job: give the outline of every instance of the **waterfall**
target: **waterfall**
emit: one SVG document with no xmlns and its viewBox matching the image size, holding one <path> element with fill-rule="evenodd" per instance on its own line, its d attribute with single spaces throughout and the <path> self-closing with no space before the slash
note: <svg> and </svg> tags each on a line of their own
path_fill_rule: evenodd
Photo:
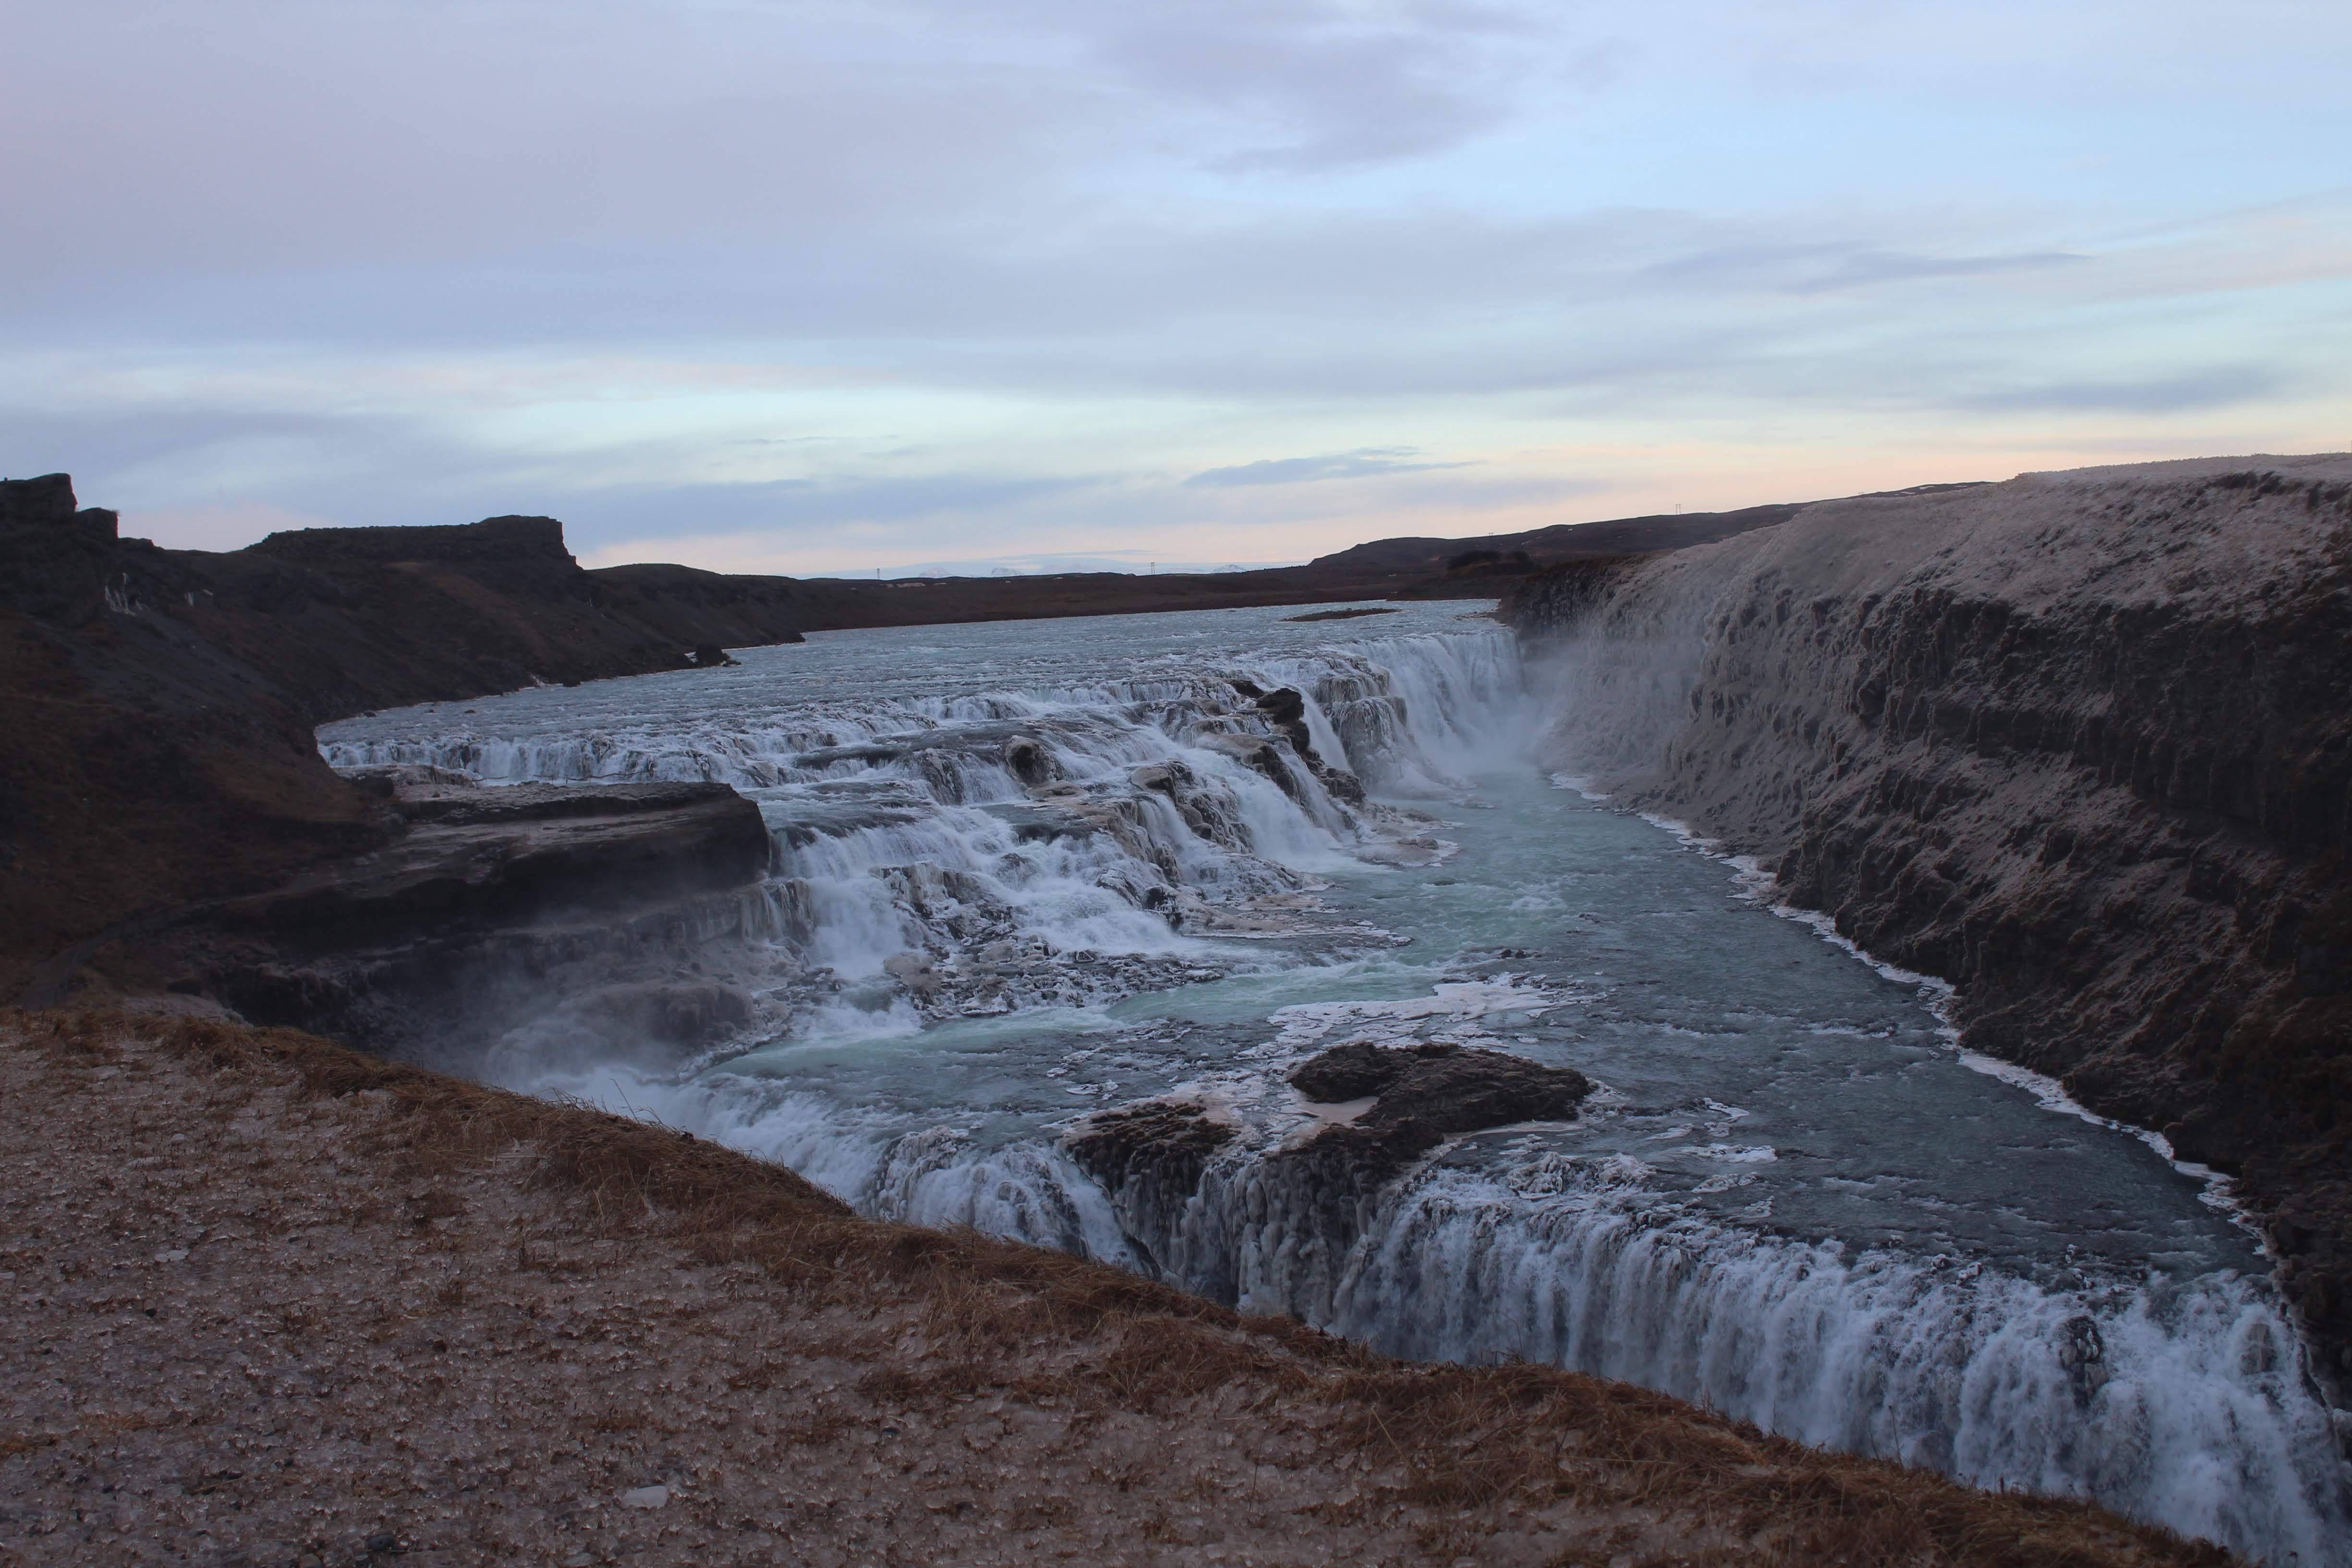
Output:
<svg viewBox="0 0 2352 1568">
<path fill-rule="evenodd" d="M 760 804 L 775 846 L 767 930 L 841 980 L 888 984 L 921 1016 L 995 1012 L 1056 999 L 1033 961 L 1090 957 L 1215 963 L 1202 938 L 1282 923 L 1264 907 L 1310 887 L 1317 868 L 1416 837 L 1419 828 L 1392 806 L 1366 801 L 1367 786 L 1390 798 L 1446 795 L 1509 745 L 1496 698 L 1520 689 L 1516 640 L 1495 628 L 1386 638 L 1298 655 L 1184 663 L 1114 680 L 850 705 L 817 700 L 771 711 L 665 723 L 636 714 L 631 726 L 582 733 L 492 734 L 466 729 L 400 738 L 330 738 L 320 749 L 333 767 L 428 763 L 495 784 L 724 781 Z M 1139 973 L 1128 964 L 1115 984 L 1057 984 L 1063 1002 L 1106 995 Z"/>
<path fill-rule="evenodd" d="M 871 1215 L 931 1226 L 965 1226 L 1113 1262 L 1250 1310 L 1282 1311 L 1402 1356 L 1486 1362 L 1518 1356 L 1645 1384 L 1806 1441 L 1931 1467 L 1978 1483 L 2084 1497 L 2280 1563 L 2352 1563 L 2332 1415 L 2303 1377 L 2294 1332 L 2267 1281 L 2248 1275 L 2135 1276 L 2053 1259 L 2040 1270 L 1801 1237 L 1700 1211 L 1639 1157 L 1565 1152 L 1520 1128 L 1472 1136 L 1361 1200 L 1307 1190 L 1278 1153 L 1317 1125 L 1282 1080 L 1289 1066 L 1340 1037 L 1511 1046 L 1516 1020 L 1582 996 L 1575 978 L 1482 974 L 1404 996 L 1276 1006 L 1203 1056 L 1117 1078 L 1219 1120 L 1233 1137 L 1184 1182 L 1108 1191 L 1078 1165 L 1063 1138 L 1078 1112 L 1135 1099 L 1132 1086 L 1034 1110 L 1056 1069 L 1034 1044 L 1057 1028 L 1106 1030 L 1101 1009 L 1125 996 L 1300 964 L 1268 936 L 1370 945 L 1373 937 L 1323 930 L 1313 895 L 1341 867 L 1441 861 L 1444 825 L 1421 814 L 1465 803 L 1471 777 L 1528 758 L 1617 780 L 1640 772 L 1687 714 L 1717 595 L 1695 590 L 1522 667 L 1516 641 L 1496 627 L 1373 638 L 1308 649 L 1135 660 L 1116 678 L 1058 679 L 934 696 L 762 698 L 758 668 L 686 678 L 666 690 L 703 695 L 667 714 L 608 703 L 585 725 L 562 694 L 520 694 L 549 711 L 537 724 L 479 724 L 340 726 L 321 746 L 336 766 L 424 762 L 499 782 L 721 779 L 760 803 L 774 841 L 773 871 L 747 922 L 801 966 L 793 1036 L 823 1049 L 668 1077 L 622 1066 L 515 1079 L 666 1121 L 790 1164 Z M 837 1063 L 919 1047 L 943 1030 L 1031 1098 L 1019 1111 L 963 1108 L 946 1089 L 914 1111 L 827 1089 Z M 1772 1152 L 1718 1141 L 1726 1189 Z"/>
</svg>

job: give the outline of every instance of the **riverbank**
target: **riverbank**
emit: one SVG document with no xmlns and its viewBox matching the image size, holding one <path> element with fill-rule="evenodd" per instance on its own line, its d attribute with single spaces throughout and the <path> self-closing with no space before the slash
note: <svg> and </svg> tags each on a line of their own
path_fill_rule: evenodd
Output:
<svg viewBox="0 0 2352 1568">
<path fill-rule="evenodd" d="M 857 1220 L 787 1171 L 660 1129 L 384 1063 L 310 1037 L 193 1017 L 21 1012 L 0 1016 L 0 1133 L 8 1251 L 0 1263 L 22 1331 L 0 1352 L 0 1563 L 467 1561 L 772 1563 L 1331 1563 L 2221 1565 L 2225 1555 L 2074 1502 L 1983 1493 L 1920 1471 L 1804 1448 L 1635 1389 L 1541 1368 L 1410 1367 L 1276 1320 L 1246 1319 L 1111 1268 L 1003 1243 Z"/>
</svg>

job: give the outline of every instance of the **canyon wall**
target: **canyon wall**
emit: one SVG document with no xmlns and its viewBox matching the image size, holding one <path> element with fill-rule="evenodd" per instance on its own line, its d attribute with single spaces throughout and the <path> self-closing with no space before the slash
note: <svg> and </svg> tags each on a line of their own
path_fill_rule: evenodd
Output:
<svg viewBox="0 0 2352 1568">
<path fill-rule="evenodd" d="M 115 512 L 79 507 L 68 479 L 0 481 L 0 999 L 47 986 L 43 969 L 104 931 L 134 931 L 191 902 L 253 891 L 317 862 L 373 848 L 387 837 L 378 810 L 320 762 L 299 697 L 209 636 L 194 605 L 162 592 L 142 563 L 167 555 L 142 542 L 119 540 Z"/>
<path fill-rule="evenodd" d="M 2352 457 L 2218 459 L 2035 475 L 1971 490 L 1822 503 L 1775 527 L 1671 553 L 1560 568 L 1533 580 L 1505 604 L 1554 696 L 1545 761 L 1626 803 L 1687 821 L 1777 871 L 1782 898 L 1833 915 L 1839 931 L 1886 960 L 1954 983 L 1964 1046 L 2051 1074 L 2095 1110 L 2162 1131 L 2180 1156 L 2231 1172 L 2281 1256 L 2281 1278 L 2331 1373 L 2352 1373 Z"/>
<path fill-rule="evenodd" d="M 337 776 L 320 757 L 312 731 L 320 721 L 370 707 L 680 668 L 697 647 L 796 640 L 800 606 L 773 581 L 654 567 L 663 582 L 608 584 L 578 566 L 553 519 L 515 517 L 449 528 L 318 530 L 279 534 L 240 552 L 173 552 L 120 535 L 114 511 L 79 506 L 69 478 L 0 481 L 0 998 L 60 999 L 90 962 L 147 946 L 222 905 L 321 871 L 366 877 L 352 858 L 388 851 L 415 815 Z M 628 896 L 669 897 L 649 884 Z"/>
</svg>

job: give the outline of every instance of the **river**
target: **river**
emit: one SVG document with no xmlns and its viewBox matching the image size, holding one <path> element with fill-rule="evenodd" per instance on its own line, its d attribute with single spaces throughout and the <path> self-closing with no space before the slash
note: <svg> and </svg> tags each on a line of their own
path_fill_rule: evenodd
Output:
<svg viewBox="0 0 2352 1568">
<path fill-rule="evenodd" d="M 1802 1439 L 1930 1466 L 1979 1483 L 2077 1495 L 2279 1562 L 2347 1563 L 2344 1467 L 2257 1245 L 2210 1174 L 2172 1162 L 2158 1142 L 2078 1112 L 2052 1086 L 1958 1052 L 1935 984 L 1884 968 L 1773 901 L 1766 880 L 1674 826 L 1622 812 L 1528 760 L 1548 714 L 1507 632 L 1457 603 L 1304 624 L 1279 608 L 845 632 L 739 654 L 742 665 L 384 712 L 323 728 L 321 750 L 337 765 L 425 761 L 498 782 L 719 779 L 759 801 L 775 843 L 773 941 L 755 963 L 711 967 L 761 994 L 764 1026 L 710 1058 L 666 1065 L 589 1059 L 528 1028 L 490 1054 L 483 1076 L 662 1120 L 791 1164 L 871 1215 L 980 1228 L 1095 1256 L 1257 1310 L 1281 1310 L 1408 1357 L 1541 1360 L 1650 1385 Z M 1282 1074 L 1328 1044 L 1456 1041 L 1575 1068 L 1601 1086 L 1574 1122 L 1513 1127 L 1457 1140 L 1401 1178 L 1342 1247 L 1322 1246 L 1261 1176 L 1265 1154 L 1318 1125 Z M 1165 1096 L 1205 1106 L 1234 1131 L 1193 1192 L 1147 1209 L 1115 1203 L 1071 1162 L 1063 1140 L 1095 1111 Z"/>
</svg>

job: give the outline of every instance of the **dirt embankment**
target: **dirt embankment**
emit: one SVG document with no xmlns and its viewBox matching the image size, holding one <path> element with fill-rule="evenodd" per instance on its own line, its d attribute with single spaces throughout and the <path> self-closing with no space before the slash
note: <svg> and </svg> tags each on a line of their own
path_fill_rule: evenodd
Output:
<svg viewBox="0 0 2352 1568">
<path fill-rule="evenodd" d="M 1549 574 L 1507 606 L 1561 685 L 1552 758 L 1774 863 L 1786 898 L 1834 914 L 1839 930 L 1885 959 L 1956 983 L 1966 1045 L 2056 1076 L 2093 1109 L 2165 1132 L 2182 1155 L 2241 1174 L 2283 1258 L 2281 1277 L 2340 1381 L 2352 1380 L 2352 458 L 2222 459 L 2038 476 L 1958 494 L 1822 504 L 1776 528 L 1675 554 Z"/>
<path fill-rule="evenodd" d="M 1277 1320 L 1249 1320 L 1102 1266 L 1013 1246 L 859 1220 L 787 1171 L 663 1130 L 380 1062 L 310 1037 L 195 1019 L 0 1013 L 0 1290 L 16 1331 L 0 1341 L 0 1564 L 565 1563 L 1316 1563 L 2024 1565 L 2223 1565 L 2224 1555 L 2073 1502 L 1980 1493 L 1931 1474 L 1810 1450 L 1638 1390 L 1544 1368 L 1409 1367 Z"/>
</svg>

